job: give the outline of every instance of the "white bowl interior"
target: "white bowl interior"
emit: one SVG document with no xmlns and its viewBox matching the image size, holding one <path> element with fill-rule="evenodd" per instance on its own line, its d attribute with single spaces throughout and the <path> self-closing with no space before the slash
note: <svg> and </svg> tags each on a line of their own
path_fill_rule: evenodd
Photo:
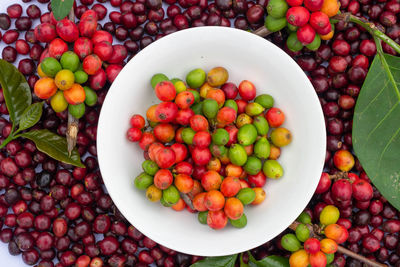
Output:
<svg viewBox="0 0 400 267">
<path fill-rule="evenodd" d="M 326 144 L 324 120 L 318 99 L 311 84 L 306 76 L 294 61 L 280 49 L 268 41 L 248 32 L 222 27 L 202 27 L 181 31 L 165 37 L 147 47 L 134 57 L 123 69 L 111 87 L 102 108 L 98 127 L 97 148 L 101 172 L 106 186 L 114 202 L 131 224 L 153 240 L 171 249 L 190 254 L 208 256 L 216 256 L 238 253 L 258 246 L 274 238 L 293 222 L 309 202 L 318 183 L 323 166 Z M 291 130 L 293 134 L 293 141 L 289 146 L 282 149 L 282 154 L 279 160 L 284 169 L 284 176 L 278 180 L 268 179 L 265 187 L 267 198 L 260 206 L 249 206 L 244 209 L 248 219 L 248 225 L 242 229 L 237 229 L 230 226 L 217 231 L 199 223 L 196 215 L 188 212 L 177 212 L 158 203 L 151 203 L 146 198 L 144 192 L 137 190 L 133 183 L 134 179 L 142 170 L 143 152 L 137 143 L 129 143 L 125 137 L 131 115 L 138 113 L 144 116 L 148 106 L 158 102 L 149 81 L 154 73 L 165 73 L 169 78 L 178 77 L 183 79 L 190 70 L 200 67 L 207 71 L 216 66 L 223 66 L 229 70 L 229 81 L 237 83 L 245 79 L 252 81 L 257 86 L 257 94 L 266 93 L 273 95 L 277 106 L 285 112 L 286 120 L 283 126 Z"/>
</svg>

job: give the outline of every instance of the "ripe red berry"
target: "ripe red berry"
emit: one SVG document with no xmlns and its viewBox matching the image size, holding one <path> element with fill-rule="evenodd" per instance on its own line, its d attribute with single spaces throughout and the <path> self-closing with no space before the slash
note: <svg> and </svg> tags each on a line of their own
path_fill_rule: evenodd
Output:
<svg viewBox="0 0 400 267">
<path fill-rule="evenodd" d="M 297 7 L 293 7 L 289 8 L 286 14 L 286 16 L 288 23 L 292 24 L 290 25 L 301 27 L 307 24 L 308 20 L 309 22 L 310 15 L 309 11 L 305 8 L 301 6 L 295 6 Z"/>
<path fill-rule="evenodd" d="M 311 43 L 314 39 L 316 34 L 314 29 L 309 25 L 311 24 L 306 24 L 305 26 L 301 27 L 297 30 L 297 37 L 300 42 L 304 45 L 307 45 Z"/>
</svg>

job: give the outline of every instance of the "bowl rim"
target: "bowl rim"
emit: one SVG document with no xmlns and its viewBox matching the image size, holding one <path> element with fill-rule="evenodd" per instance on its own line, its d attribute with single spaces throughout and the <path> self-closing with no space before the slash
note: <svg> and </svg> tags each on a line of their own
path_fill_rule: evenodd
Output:
<svg viewBox="0 0 400 267">
<path fill-rule="evenodd" d="M 111 97 L 118 90 L 113 88 L 118 87 L 120 79 L 125 76 L 128 71 L 127 65 L 134 64 L 136 58 L 145 56 L 149 56 L 149 51 L 178 36 L 192 34 L 206 34 L 210 32 L 215 32 L 219 34 L 225 34 L 230 32 L 237 35 L 243 35 L 239 38 L 252 38 L 258 42 L 260 41 L 264 42 L 267 48 L 272 50 L 280 56 L 288 58 L 294 68 L 301 72 L 309 88 L 303 90 L 313 90 L 313 101 L 319 102 L 318 96 L 315 92 L 311 83 L 304 72 L 296 62 L 280 48 L 271 42 L 255 34 L 249 32 L 228 27 L 210 26 L 198 27 L 182 30 L 168 35 L 152 43 L 143 49 L 137 54 L 126 64 L 110 87 L 106 97 L 103 103 L 98 122 L 97 142 L 96 140 L 98 154 L 99 168 L 102 175 L 105 171 L 105 163 L 108 156 L 102 152 L 103 145 L 100 141 L 104 140 L 102 127 L 107 127 L 107 123 L 104 114 L 106 109 L 112 108 L 109 103 Z M 322 142 L 319 152 L 321 152 L 321 159 L 315 163 L 318 167 L 320 173 L 322 173 L 324 164 L 324 156 L 326 152 L 326 132 L 323 113 L 320 104 L 319 109 L 314 111 L 319 118 L 315 125 L 315 129 L 321 136 L 320 142 Z M 207 253 L 194 251 L 187 247 L 183 246 L 179 248 L 169 247 L 172 249 L 184 253 L 202 256 L 221 256 L 230 254 L 234 254 L 249 250 L 261 245 L 268 241 L 259 242 L 245 249 L 241 248 L 240 252 L 234 249 L 224 253 L 212 251 L 212 245 Z M 303 211 L 311 199 L 318 184 L 319 180 L 315 179 L 312 185 L 308 191 L 303 193 L 305 201 L 304 207 L 295 209 L 299 215 Z M 151 233 L 143 231 L 141 226 L 137 227 L 132 222 L 132 216 L 128 216 L 123 210 L 120 210 L 130 224 L 131 224 L 145 235 L 158 243 L 164 245 L 166 240 L 160 240 Z M 122 201 L 113 190 L 109 190 L 112 186 L 112 181 L 103 176 L 103 180 L 109 194 L 116 206 L 119 208 L 118 204 Z M 280 224 L 276 235 L 271 240 L 284 231 L 290 224 Z"/>
</svg>

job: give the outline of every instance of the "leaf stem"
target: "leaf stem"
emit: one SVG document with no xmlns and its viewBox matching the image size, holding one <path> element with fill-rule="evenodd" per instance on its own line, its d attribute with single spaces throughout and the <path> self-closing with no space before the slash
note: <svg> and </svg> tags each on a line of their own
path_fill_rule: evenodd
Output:
<svg viewBox="0 0 400 267">
<path fill-rule="evenodd" d="M 338 252 L 346 255 L 367 264 L 372 267 L 389 267 L 385 264 L 382 264 L 369 259 L 365 257 L 355 253 L 352 251 L 345 248 L 341 246 L 338 246 Z M 289 226 L 289 228 L 294 231 L 295 231 L 297 227 L 300 223 L 296 221 Z M 320 240 L 323 239 L 317 234 L 315 234 L 315 232 L 310 230 L 310 235 Z M 310 229 L 316 228 L 311 226 L 309 228 Z"/>
<path fill-rule="evenodd" d="M 16 138 L 13 133 L 9 133 L 11 134 L 0 144 L 0 149 L 6 146 L 8 143 Z"/>
</svg>

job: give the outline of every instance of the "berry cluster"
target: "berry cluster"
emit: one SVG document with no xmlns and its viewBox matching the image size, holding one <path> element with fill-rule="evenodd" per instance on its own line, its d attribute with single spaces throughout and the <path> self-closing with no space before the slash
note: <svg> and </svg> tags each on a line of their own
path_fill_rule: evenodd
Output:
<svg viewBox="0 0 400 267">
<path fill-rule="evenodd" d="M 156 95 L 162 102 L 152 106 L 147 111 L 147 118 L 151 126 L 143 132 L 145 121 L 141 115 L 134 115 L 131 119 L 131 126 L 126 137 L 131 141 L 137 141 L 145 153 L 146 161 L 142 164 L 144 172 L 134 179 L 137 189 L 146 190 L 146 197 L 151 201 L 160 201 L 162 205 L 179 211 L 185 208 L 192 212 L 199 212 L 198 217 L 199 221 L 215 229 L 224 228 L 229 220 L 234 227 L 242 228 L 246 225 L 247 219 L 244 213 L 244 205 L 256 205 L 264 201 L 266 195 L 263 188 L 267 178 L 278 179 L 283 175 L 283 169 L 277 160 L 280 154 L 280 148 L 289 144 L 292 137 L 290 131 L 282 127 L 285 117 L 281 110 L 273 106 L 275 100 L 269 95 L 263 94 L 256 97 L 256 87 L 249 80 L 242 81 L 237 88 L 233 83 L 227 82 L 229 74 L 224 67 L 215 67 L 206 74 L 202 69 L 196 69 L 188 73 L 185 84 L 181 79 L 169 79 L 163 74 L 154 75 L 151 82 Z M 187 194 L 187 201 L 184 200 L 183 194 Z M 239 93 L 240 99 L 235 100 Z"/>
</svg>

